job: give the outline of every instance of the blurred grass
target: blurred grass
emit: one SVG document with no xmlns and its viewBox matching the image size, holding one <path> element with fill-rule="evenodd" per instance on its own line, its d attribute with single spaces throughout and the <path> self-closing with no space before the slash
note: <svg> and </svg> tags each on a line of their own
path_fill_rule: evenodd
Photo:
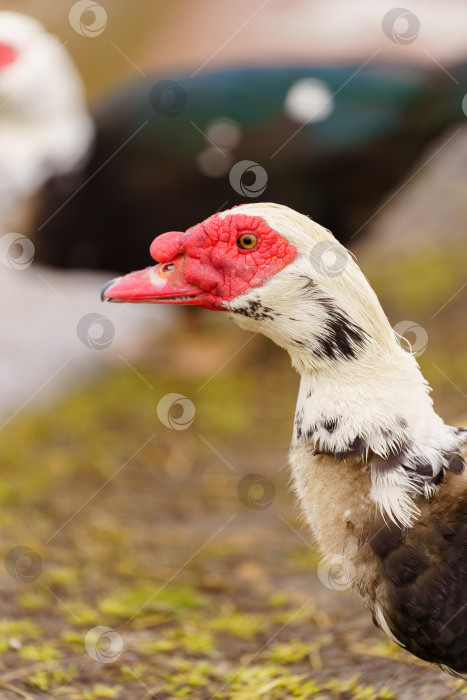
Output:
<svg viewBox="0 0 467 700">
<path fill-rule="evenodd" d="M 358 261 L 376 292 L 393 326 L 403 320 L 409 320 L 423 327 L 428 335 L 428 343 L 425 351 L 417 359 L 424 375 L 433 389 L 435 408 L 447 422 L 460 425 L 466 422 L 467 375 L 467 288 L 463 286 L 466 280 L 467 260 L 467 249 L 459 242 L 464 239 L 460 236 L 458 245 L 443 246 L 441 239 L 438 246 L 418 244 L 403 250 L 388 250 L 388 241 L 383 241 L 381 246 L 366 243 L 358 252 Z M 408 337 L 409 341 L 413 342 L 413 337 Z"/>
<path fill-rule="evenodd" d="M 428 691 L 419 698 L 442 698 L 447 682 L 438 671 L 414 663 L 376 630 L 354 595 L 327 591 L 316 576 L 317 553 L 307 545 L 287 489 L 287 470 L 283 468 L 289 441 L 298 381 L 286 356 L 259 335 L 205 385 L 212 374 L 249 337 L 235 328 L 206 316 L 191 327 L 176 329 L 132 370 L 123 365 L 45 412 L 26 414 L 0 432 L 0 539 L 3 556 L 17 545 L 29 546 L 43 557 L 43 571 L 29 584 L 2 573 L 0 643 L 2 650 L 0 688 L 13 687 L 25 697 L 104 698 L 231 698 L 238 700 L 256 698 L 406 698 L 383 680 L 399 670 L 403 687 L 416 683 Z M 193 400 L 196 410 L 194 425 L 185 430 L 170 430 L 157 419 L 157 404 L 162 397 L 175 391 Z M 121 634 L 124 651 L 112 664 L 99 664 L 83 650 L 87 631 L 102 624 Z M 237 488 L 242 476 L 255 471 L 272 480 L 277 494 L 267 510 L 251 510 L 238 500 Z"/>
</svg>

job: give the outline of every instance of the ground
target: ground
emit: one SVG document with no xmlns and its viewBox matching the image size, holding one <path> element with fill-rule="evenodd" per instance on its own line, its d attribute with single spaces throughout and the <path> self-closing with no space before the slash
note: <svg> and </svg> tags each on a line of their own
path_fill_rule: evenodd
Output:
<svg viewBox="0 0 467 700">
<path fill-rule="evenodd" d="M 0 594 L 1 697 L 88 699 L 230 698 L 237 700 L 304 698 L 432 700 L 462 697 L 466 685 L 400 650 L 375 628 L 359 600 L 347 590 L 333 590 L 309 535 L 299 517 L 289 489 L 286 460 L 298 380 L 285 355 L 260 336 L 250 337 L 217 315 L 196 312 L 183 317 L 180 327 L 153 347 L 135 368 L 119 366 L 79 392 L 48 409 L 20 416 L 0 433 L 0 540 L 5 563 Z M 191 402 L 183 417 L 181 406 L 168 410 L 166 395 L 181 394 Z M 452 406 L 452 386 L 442 381 L 436 391 L 442 407 Z"/>
</svg>

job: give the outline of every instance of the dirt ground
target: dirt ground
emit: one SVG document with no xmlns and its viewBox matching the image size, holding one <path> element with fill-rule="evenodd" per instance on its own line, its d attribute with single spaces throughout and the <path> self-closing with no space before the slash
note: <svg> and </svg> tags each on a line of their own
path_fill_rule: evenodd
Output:
<svg viewBox="0 0 467 700">
<path fill-rule="evenodd" d="M 45 412 L 29 413 L 0 433 L 0 541 L 5 566 L 0 579 L 0 697 L 90 699 L 231 698 L 235 700 L 304 698 L 434 700 L 462 697 L 466 685 L 407 655 L 376 629 L 358 599 L 348 591 L 330 590 L 318 576 L 319 557 L 295 510 L 285 465 L 298 381 L 286 356 L 260 336 L 253 337 L 208 314 L 191 314 L 136 367 L 118 366 L 97 382 Z M 185 396 L 195 409 L 186 411 L 182 430 L 183 410 L 164 408 L 171 393 Z"/>
</svg>

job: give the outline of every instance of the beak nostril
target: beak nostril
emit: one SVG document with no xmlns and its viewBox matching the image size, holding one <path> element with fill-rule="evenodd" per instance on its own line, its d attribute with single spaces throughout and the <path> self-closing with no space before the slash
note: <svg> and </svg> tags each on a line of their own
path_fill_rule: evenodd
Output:
<svg viewBox="0 0 467 700">
<path fill-rule="evenodd" d="M 174 263 L 166 263 L 162 268 L 162 272 L 169 272 L 173 270 L 175 266 Z"/>
</svg>

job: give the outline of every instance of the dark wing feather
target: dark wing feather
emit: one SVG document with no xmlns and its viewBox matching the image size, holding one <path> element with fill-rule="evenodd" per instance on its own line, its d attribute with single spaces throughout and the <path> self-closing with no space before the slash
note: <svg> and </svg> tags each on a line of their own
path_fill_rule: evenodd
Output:
<svg viewBox="0 0 467 700">
<path fill-rule="evenodd" d="M 446 520 L 435 519 L 431 522 L 418 523 L 406 533 L 397 536 L 389 524 L 379 528 L 370 539 L 370 545 L 376 555 L 383 578 L 376 596 L 387 624 L 394 635 L 411 653 L 425 660 L 443 665 L 460 674 L 467 673 L 467 505 L 463 504 L 450 512 Z"/>
</svg>

